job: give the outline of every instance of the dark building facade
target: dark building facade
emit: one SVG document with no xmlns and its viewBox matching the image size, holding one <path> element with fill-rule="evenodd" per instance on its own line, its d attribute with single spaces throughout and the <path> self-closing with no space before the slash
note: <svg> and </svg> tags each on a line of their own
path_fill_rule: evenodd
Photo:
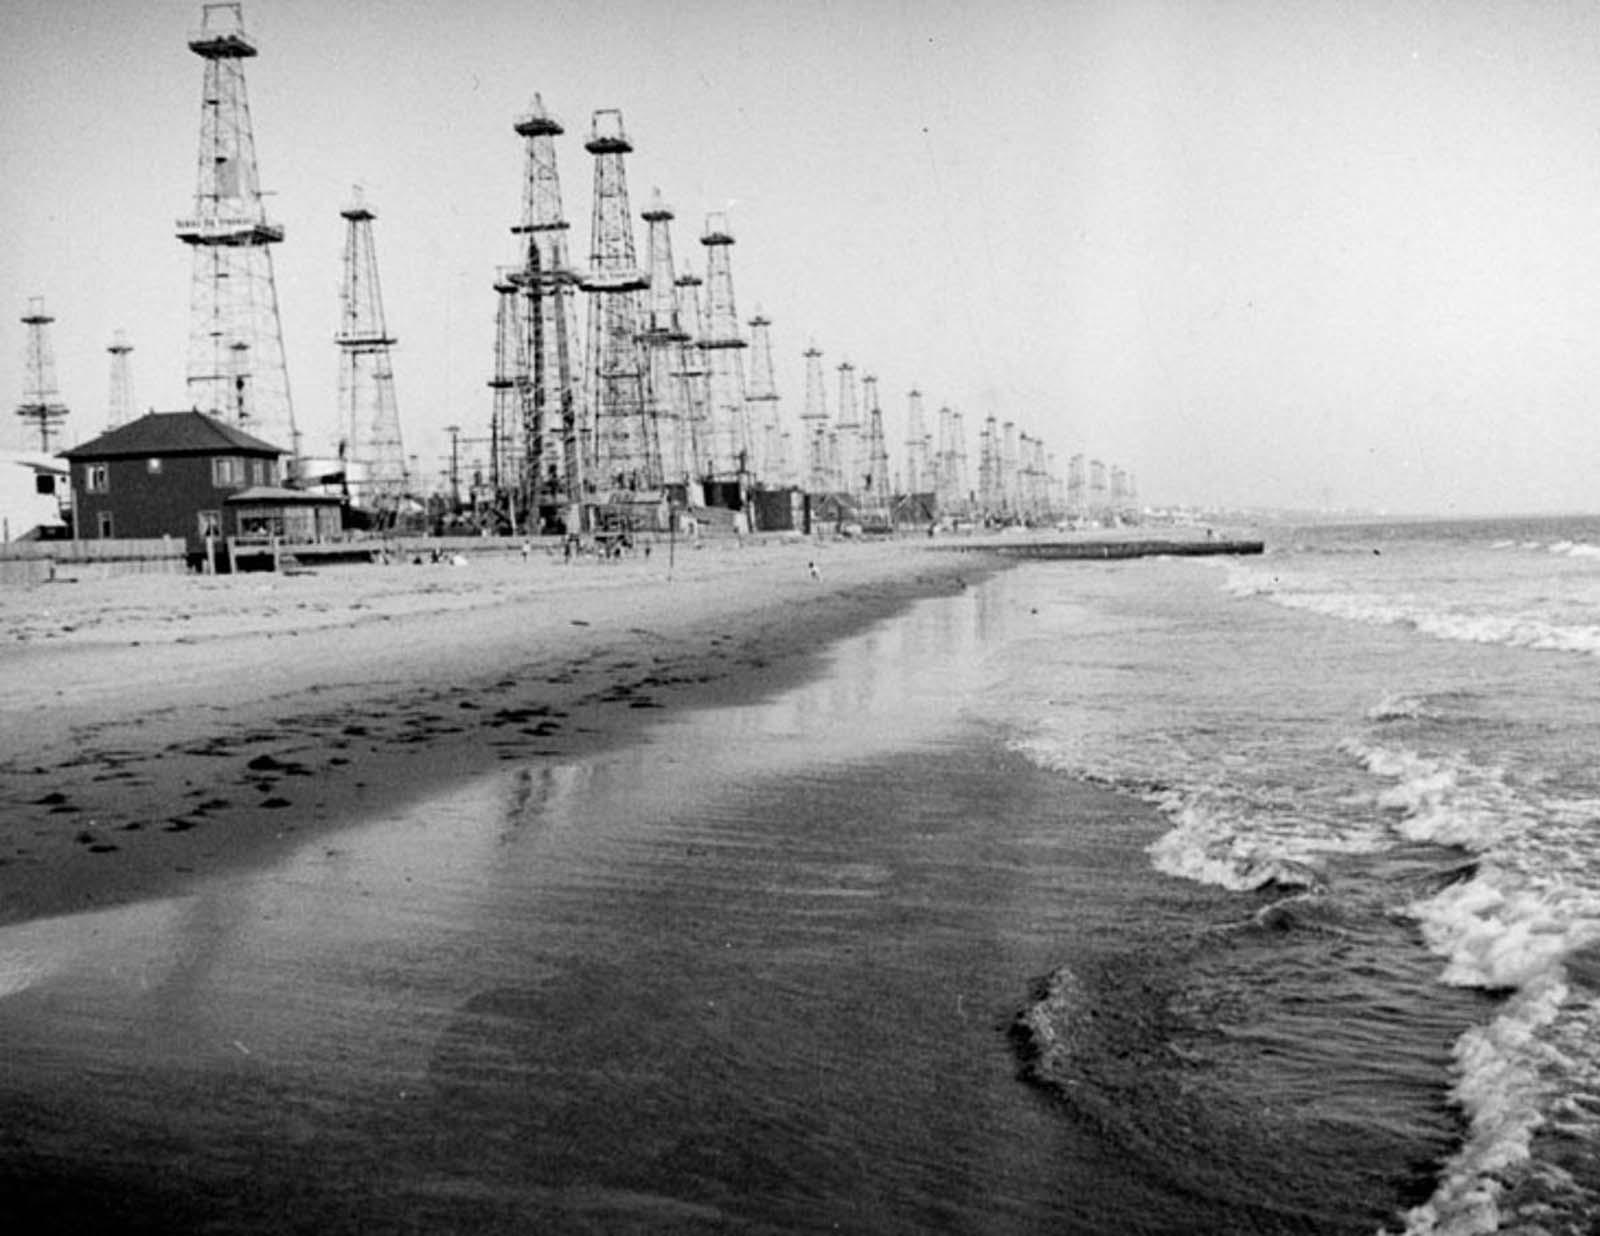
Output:
<svg viewBox="0 0 1600 1236">
<path fill-rule="evenodd" d="M 70 462 L 75 532 L 80 539 L 173 537 L 184 541 L 191 557 L 204 554 L 207 535 L 219 539 L 236 531 L 224 522 L 227 499 L 253 487 L 279 485 L 283 450 L 198 411 L 148 414 L 61 454 Z"/>
</svg>

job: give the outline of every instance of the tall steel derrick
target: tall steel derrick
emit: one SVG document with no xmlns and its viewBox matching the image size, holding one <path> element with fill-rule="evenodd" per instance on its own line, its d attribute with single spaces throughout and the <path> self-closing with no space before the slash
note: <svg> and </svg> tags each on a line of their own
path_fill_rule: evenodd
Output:
<svg viewBox="0 0 1600 1236">
<path fill-rule="evenodd" d="M 116 428 L 134 419 L 135 402 L 130 357 L 134 349 L 132 344 L 127 341 L 126 332 L 119 327 L 106 351 L 111 356 L 110 369 L 107 429 Z"/>
<path fill-rule="evenodd" d="M 882 412 L 877 393 L 877 377 L 865 374 L 862 379 L 863 399 L 866 408 L 867 424 L 865 464 L 863 479 L 864 498 L 869 506 L 886 510 L 890 499 L 890 475 Z"/>
<path fill-rule="evenodd" d="M 831 471 L 829 422 L 821 363 L 822 353 L 812 344 L 803 354 L 806 363 L 805 380 L 805 403 L 801 418 L 805 443 L 805 457 L 804 484 L 807 491 L 813 493 L 825 493 L 835 488 Z"/>
<path fill-rule="evenodd" d="M 1071 515 L 1080 517 L 1087 511 L 1086 478 L 1086 462 L 1083 454 L 1077 453 L 1069 457 L 1066 484 L 1066 502 Z"/>
<path fill-rule="evenodd" d="M 1015 422 L 1007 421 L 1002 424 L 1000 472 L 1000 500 L 1002 508 L 1013 516 L 1021 505 L 1020 472 L 1021 463 L 1019 458 L 1018 431 Z M 1028 438 L 1024 433 L 1022 440 L 1025 449 Z"/>
<path fill-rule="evenodd" d="M 188 48 L 204 61 L 197 185 L 192 216 L 177 221 L 176 237 L 192 249 L 191 317 L 187 375 L 188 394 L 195 408 L 245 428 L 289 453 L 291 475 L 297 474 L 301 448 L 293 413 L 270 247 L 284 239 L 283 228 L 267 219 L 260 186 L 242 62 L 258 53 L 243 31 L 241 3 L 209 3 L 202 6 L 202 27 L 188 40 Z"/>
<path fill-rule="evenodd" d="M 771 322 L 758 307 L 755 316 L 749 320 L 751 357 L 746 394 L 757 476 L 769 484 L 786 485 L 794 482 L 788 455 L 787 438 L 782 429 L 770 337 Z"/>
<path fill-rule="evenodd" d="M 354 503 L 390 517 L 397 511 L 409 484 L 394 385 L 390 350 L 397 341 L 387 330 L 372 227 L 376 214 L 364 204 L 358 189 L 352 204 L 339 213 L 346 222 L 340 324 L 334 338 L 340 353 L 339 394 L 339 420 L 348 489 Z"/>
<path fill-rule="evenodd" d="M 935 488 L 933 472 L 930 466 L 929 438 L 920 390 L 913 388 L 908 392 L 905 488 L 907 493 L 919 493 L 930 492 Z"/>
<path fill-rule="evenodd" d="M 980 440 L 978 494 L 979 513 L 985 517 L 999 516 L 1004 506 L 1000 432 L 996 417 L 992 414 L 985 418 L 980 430 Z"/>
<path fill-rule="evenodd" d="M 835 437 L 834 488 L 854 496 L 859 494 L 861 487 L 861 473 L 860 460 L 861 449 L 858 395 L 854 365 L 847 360 L 838 364 L 839 386 L 837 409 L 834 426 Z"/>
<path fill-rule="evenodd" d="M 730 481 L 748 477 L 752 469 L 752 447 L 746 398 L 742 352 L 748 343 L 740 336 L 731 266 L 731 248 L 735 242 L 722 213 L 708 213 L 700 243 L 706 248 L 706 334 L 698 341 L 707 367 L 710 415 L 712 479 Z"/>
<path fill-rule="evenodd" d="M 20 319 L 27 328 L 24 397 L 16 409 L 16 414 L 24 423 L 24 437 L 28 450 L 37 445 L 37 450 L 46 454 L 52 453 L 68 408 L 61 402 L 57 385 L 54 354 L 47 328 L 56 320 L 45 311 L 43 296 L 30 297 L 28 312 Z"/>
<path fill-rule="evenodd" d="M 684 409 L 684 418 L 679 427 L 690 482 L 696 486 L 701 478 L 711 473 L 709 377 L 703 352 L 697 344 L 707 333 L 705 302 L 700 290 L 704 285 L 703 279 L 691 271 L 677 276 L 674 282 L 680 324 L 688 336 L 681 345 L 676 378 Z"/>
<path fill-rule="evenodd" d="M 595 156 L 590 265 L 582 284 L 589 297 L 587 396 L 590 465 L 584 467 L 599 494 L 657 490 L 664 480 L 645 350 L 641 342 L 642 294 L 649 282 L 637 263 L 624 160 L 633 148 L 626 135 L 620 110 L 603 108 L 593 114 L 591 137 L 584 148 Z"/>
<path fill-rule="evenodd" d="M 525 297 L 512 269 L 501 269 L 495 284 L 496 320 L 493 374 L 487 383 L 492 393 L 487 482 L 493 501 L 514 525 L 518 511 L 527 509 L 526 495 L 529 460 L 527 426 L 533 419 Z"/>
<path fill-rule="evenodd" d="M 516 487 L 522 495 L 518 505 L 527 509 L 546 504 L 568 506 L 568 526 L 575 526 L 583 476 L 580 442 L 582 420 L 581 395 L 573 355 L 578 343 L 576 305 L 578 278 L 570 263 L 554 139 L 565 130 L 545 109 L 537 93 L 528 111 L 514 120 L 513 130 L 525 140 L 522 220 L 511 231 L 522 239 L 519 266 L 506 273 L 504 280 L 522 292 L 509 300 L 510 326 L 521 337 L 512 360 L 516 416 L 500 466 L 500 488 Z"/>
<path fill-rule="evenodd" d="M 685 349 L 691 338 L 688 325 L 697 325 L 698 309 L 688 323 L 683 320 L 680 292 L 674 268 L 670 225 L 675 216 L 655 189 L 650 208 L 640 213 L 647 225 L 647 269 L 649 281 L 641 339 L 645 346 L 664 476 L 667 483 L 689 486 L 698 471 L 694 418 L 696 410 L 690 385 L 692 377 L 685 360 Z"/>
<path fill-rule="evenodd" d="M 956 413 L 947 405 L 940 408 L 938 414 L 938 446 L 935 467 L 935 490 L 937 503 L 941 512 L 948 513 L 956 508 L 961 499 L 958 454 Z"/>
</svg>

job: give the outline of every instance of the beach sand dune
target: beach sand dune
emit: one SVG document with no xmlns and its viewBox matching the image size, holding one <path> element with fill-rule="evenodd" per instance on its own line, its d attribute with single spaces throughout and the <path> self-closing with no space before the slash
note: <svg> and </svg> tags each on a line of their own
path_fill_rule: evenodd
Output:
<svg viewBox="0 0 1600 1236">
<path fill-rule="evenodd" d="M 130 901 L 230 867 L 264 860 L 322 828 L 344 825 L 504 761 L 575 753 L 631 734 L 658 709 L 749 698 L 795 680 L 827 643 L 887 616 L 915 597 L 957 589 L 997 566 L 984 556 L 937 554 L 917 543 L 838 544 L 749 543 L 569 564 L 547 554 L 474 554 L 464 564 L 347 566 L 300 574 L 211 577 L 135 576 L 0 591 L 0 923 Z"/>
</svg>

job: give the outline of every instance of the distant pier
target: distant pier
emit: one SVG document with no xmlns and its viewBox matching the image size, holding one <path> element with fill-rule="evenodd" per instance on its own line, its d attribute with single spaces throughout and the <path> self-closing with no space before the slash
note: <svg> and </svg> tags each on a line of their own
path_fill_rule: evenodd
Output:
<svg viewBox="0 0 1600 1236">
<path fill-rule="evenodd" d="M 1248 536 L 1183 534 L 1153 536 L 1108 531 L 1096 532 L 952 536 L 941 540 L 937 547 L 954 551 L 991 552 L 1011 557 L 1034 559 L 1110 560 L 1165 556 L 1262 555 L 1265 547 L 1262 539 Z"/>
</svg>

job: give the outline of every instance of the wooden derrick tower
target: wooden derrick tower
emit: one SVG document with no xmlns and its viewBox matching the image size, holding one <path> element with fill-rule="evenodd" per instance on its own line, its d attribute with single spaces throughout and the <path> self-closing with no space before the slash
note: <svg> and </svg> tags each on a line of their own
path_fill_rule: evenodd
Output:
<svg viewBox="0 0 1600 1236">
<path fill-rule="evenodd" d="M 752 454 L 742 355 L 747 343 L 740 334 L 735 301 L 730 252 L 735 241 L 722 212 L 708 214 L 700 243 L 707 249 L 706 298 L 707 334 L 699 341 L 708 374 L 712 479 L 725 482 L 744 481 L 751 470 Z"/>
<path fill-rule="evenodd" d="M 813 494 L 827 493 L 832 489 L 830 471 L 829 446 L 829 419 L 825 398 L 824 382 L 821 364 L 822 354 L 813 343 L 803 354 L 806 364 L 805 406 L 801 416 L 805 441 L 805 465 L 804 484 L 807 491 Z"/>
<path fill-rule="evenodd" d="M 536 93 L 528 111 L 515 119 L 513 129 L 525 141 L 522 222 L 511 230 L 520 239 L 519 263 L 503 277 L 523 293 L 510 303 L 511 325 L 522 340 L 512 363 L 520 420 L 514 447 L 509 447 L 502 484 L 520 489 L 516 505 L 523 509 L 558 508 L 567 527 L 577 530 L 584 475 L 580 447 L 583 417 L 581 388 L 574 361 L 578 341 L 576 301 L 579 281 L 570 261 L 554 139 L 565 131 Z"/>
<path fill-rule="evenodd" d="M 640 213 L 647 225 L 647 268 L 649 280 L 641 338 L 646 352 L 665 482 L 688 487 L 697 471 L 692 428 L 693 409 L 683 352 L 691 337 L 683 319 L 671 241 L 671 223 L 675 216 L 655 189 L 650 208 Z"/>
<path fill-rule="evenodd" d="M 877 393 L 877 377 L 864 374 L 862 381 L 867 420 L 865 471 L 863 477 L 863 497 L 866 505 L 881 512 L 886 519 L 891 495 L 888 457 L 882 412 Z"/>
<path fill-rule="evenodd" d="M 659 489 L 664 478 L 644 347 L 640 340 L 642 315 L 641 295 L 649 283 L 637 262 L 624 159 L 633 148 L 625 133 L 620 110 L 603 108 L 593 114 L 591 137 L 585 147 L 595 158 L 590 264 L 582 284 L 589 297 L 587 384 L 588 446 L 585 476 L 592 479 L 597 496 L 628 494 Z"/>
<path fill-rule="evenodd" d="M 107 429 L 116 428 L 133 420 L 135 404 L 130 357 L 134 346 L 127 341 L 126 332 L 119 328 L 107 350 L 111 357 L 107 422 Z"/>
<path fill-rule="evenodd" d="M 54 453 L 63 421 L 68 414 L 68 408 L 60 401 L 53 350 L 47 328 L 56 320 L 44 310 L 44 297 L 30 297 L 28 312 L 20 319 L 27 328 L 24 395 L 15 413 L 23 421 L 26 446 L 45 454 Z"/>
<path fill-rule="evenodd" d="M 834 488 L 855 497 L 859 496 L 862 484 L 861 449 L 861 429 L 856 378 L 854 365 L 847 360 L 837 366 L 839 377 L 839 394 L 835 424 L 836 438 L 836 463 L 834 467 Z"/>
<path fill-rule="evenodd" d="M 908 393 L 905 485 L 907 493 L 923 493 L 931 491 L 934 487 L 929 465 L 929 440 L 920 390 L 913 388 Z"/>
<path fill-rule="evenodd" d="M 770 337 L 771 322 L 758 308 L 756 314 L 749 322 L 751 358 L 746 395 L 753 454 L 752 470 L 760 481 L 770 486 L 793 483 L 780 416 L 780 397 L 777 390 Z"/>
<path fill-rule="evenodd" d="M 188 48 L 204 61 L 197 185 L 192 216 L 178 220 L 175 234 L 193 253 L 187 385 L 193 407 L 234 424 L 288 452 L 290 476 L 298 475 L 302 451 L 292 406 L 272 262 L 272 246 L 284 240 L 284 228 L 268 220 L 260 187 L 243 64 L 258 52 L 245 35 L 240 3 L 203 4 L 201 29 L 189 38 Z"/>
<path fill-rule="evenodd" d="M 390 350 L 398 341 L 387 330 L 372 227 L 376 214 L 365 205 L 357 188 L 352 204 L 339 213 L 346 222 L 340 326 L 334 338 L 340 353 L 339 401 L 340 431 L 348 490 L 354 503 L 379 514 L 381 522 L 392 523 L 409 485 L 396 399 Z"/>
</svg>

